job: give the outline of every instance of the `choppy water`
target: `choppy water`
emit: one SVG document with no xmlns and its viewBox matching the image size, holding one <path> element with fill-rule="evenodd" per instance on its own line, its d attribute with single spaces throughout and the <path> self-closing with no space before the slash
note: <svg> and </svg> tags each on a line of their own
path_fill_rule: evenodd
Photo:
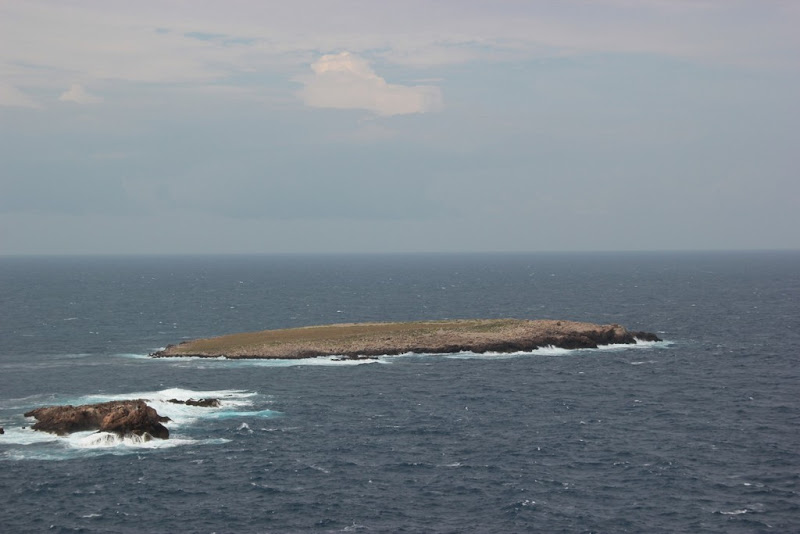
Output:
<svg viewBox="0 0 800 534">
<path fill-rule="evenodd" d="M 139 258 L 0 258 L 0 424 L 7 432 L 0 436 L 0 523 L 4 532 L 50 531 L 61 532 L 529 532 L 800 532 L 800 371 L 800 253 L 378 256 L 302 256 Z M 621 323 L 632 329 L 658 331 L 666 342 L 590 351 L 554 350 L 512 355 L 404 355 L 367 363 L 325 359 L 290 362 L 147 359 L 146 353 L 182 339 L 241 331 L 335 322 L 434 319 L 462 317 L 554 318 Z M 31 431 L 22 413 L 39 405 L 90 402 L 143 397 L 170 418 L 171 440 L 140 443 L 91 432 L 60 438 Z M 168 398 L 220 396 L 224 405 L 212 409 L 170 404 Z"/>
</svg>

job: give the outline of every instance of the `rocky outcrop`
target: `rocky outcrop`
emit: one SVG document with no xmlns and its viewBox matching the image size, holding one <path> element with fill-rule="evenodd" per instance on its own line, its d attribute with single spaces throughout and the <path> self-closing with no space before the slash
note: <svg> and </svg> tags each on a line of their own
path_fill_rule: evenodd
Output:
<svg viewBox="0 0 800 534">
<path fill-rule="evenodd" d="M 161 423 L 169 421 L 169 418 L 161 416 L 143 400 L 112 401 L 103 403 L 75 406 L 70 405 L 41 407 L 25 413 L 25 417 L 34 417 L 37 421 L 31 428 L 60 435 L 93 430 L 113 433 L 119 436 L 135 435 L 163 439 L 169 438 L 169 430 Z"/>
<path fill-rule="evenodd" d="M 222 405 L 219 399 L 213 398 L 208 398 L 196 400 L 195 399 L 181 400 L 173 398 L 167 401 L 174 404 L 182 404 L 190 406 L 205 407 L 218 407 Z"/>
<path fill-rule="evenodd" d="M 599 324 L 553 320 L 481 319 L 474 320 L 425 321 L 402 323 L 364 323 L 329 325 L 238 334 L 195 340 L 169 346 L 150 355 L 154 357 L 197 357 L 239 359 L 294 359 L 327 356 L 355 359 L 412 352 L 434 354 L 455 353 L 465 351 L 480 353 L 494 352 L 503 353 L 534 350 L 543 347 L 552 346 L 569 349 L 590 348 L 611 344 L 632 344 L 640 341 L 661 341 L 654 333 L 629 331 L 619 324 Z"/>
</svg>

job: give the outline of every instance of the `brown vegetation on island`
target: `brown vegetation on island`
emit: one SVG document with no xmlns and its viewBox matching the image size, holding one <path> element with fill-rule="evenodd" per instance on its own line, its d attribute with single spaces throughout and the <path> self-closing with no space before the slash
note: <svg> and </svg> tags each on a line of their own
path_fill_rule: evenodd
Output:
<svg viewBox="0 0 800 534">
<path fill-rule="evenodd" d="M 150 354 L 154 357 L 196 357 L 240 359 L 294 359 L 324 356 L 340 356 L 344 358 L 360 358 L 401 354 L 410 352 L 436 354 L 470 351 L 474 353 L 531 351 L 541 347 L 552 346 L 570 349 L 591 348 L 607 344 L 632 344 L 637 340 L 658 341 L 657 335 L 645 332 L 631 332 L 617 324 L 600 325 L 582 322 L 547 320 L 493 319 L 380 323 L 352 323 L 274 330 L 227 335 L 184 342 Z"/>
</svg>

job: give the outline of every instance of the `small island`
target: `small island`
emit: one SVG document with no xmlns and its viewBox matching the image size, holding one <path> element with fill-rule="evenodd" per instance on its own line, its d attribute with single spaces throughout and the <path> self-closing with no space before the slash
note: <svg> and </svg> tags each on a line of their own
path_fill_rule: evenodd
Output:
<svg viewBox="0 0 800 534">
<path fill-rule="evenodd" d="M 137 436 L 146 441 L 154 438 L 169 439 L 169 431 L 162 423 L 171 421 L 168 417 L 160 415 L 142 399 L 130 399 L 75 406 L 71 405 L 59 405 L 39 407 L 24 413 L 24 417 L 33 417 L 38 421 L 31 426 L 33 430 L 47 432 L 62 436 L 85 431 L 108 432 L 116 435 L 121 438 Z M 217 407 L 221 405 L 220 400 L 215 398 L 181 400 L 177 399 L 167 400 L 171 403 L 199 407 Z"/>
<path fill-rule="evenodd" d="M 31 429 L 52 433 L 63 436 L 76 432 L 89 431 L 108 432 L 123 437 L 135 435 L 148 439 L 154 438 L 167 439 L 170 431 L 161 423 L 169 421 L 169 418 L 161 416 L 141 399 L 135 399 L 76 406 L 71 405 L 42 407 L 26 412 L 24 417 L 34 417 L 37 421 Z"/>
<path fill-rule="evenodd" d="M 648 332 L 632 332 L 617 324 L 602 325 L 582 322 L 550 320 L 490 319 L 376 323 L 354 323 L 314 326 L 234 334 L 188 341 L 169 346 L 150 355 L 155 358 L 188 357 L 238 359 L 297 359 L 327 356 L 336 356 L 345 359 L 361 359 L 408 353 L 443 354 L 464 352 L 485 353 L 506 353 L 528 351 L 550 346 L 568 349 L 591 348 L 612 344 L 633 344 L 639 341 L 661 341 L 656 335 Z"/>
</svg>

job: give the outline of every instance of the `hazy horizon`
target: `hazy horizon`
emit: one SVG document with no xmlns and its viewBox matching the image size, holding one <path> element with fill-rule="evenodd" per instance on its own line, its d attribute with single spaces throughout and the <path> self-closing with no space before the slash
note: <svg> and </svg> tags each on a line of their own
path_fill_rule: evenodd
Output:
<svg viewBox="0 0 800 534">
<path fill-rule="evenodd" d="M 298 252 L 149 252 L 139 253 L 135 252 L 105 253 L 100 252 L 84 253 L 22 253 L 0 254 L 0 258 L 11 259 L 38 258 L 44 259 L 95 258 L 181 258 L 266 257 L 379 257 L 383 258 L 395 256 L 400 257 L 423 256 L 427 257 L 446 256 L 454 257 L 459 256 L 562 256 L 657 256 L 706 255 L 711 256 L 726 255 L 795 254 L 800 253 L 800 249 L 791 248 L 779 249 L 690 249 L 626 250 L 580 250 L 482 251 L 380 251 L 358 252 L 338 251 L 318 252 L 314 251 Z"/>
</svg>

